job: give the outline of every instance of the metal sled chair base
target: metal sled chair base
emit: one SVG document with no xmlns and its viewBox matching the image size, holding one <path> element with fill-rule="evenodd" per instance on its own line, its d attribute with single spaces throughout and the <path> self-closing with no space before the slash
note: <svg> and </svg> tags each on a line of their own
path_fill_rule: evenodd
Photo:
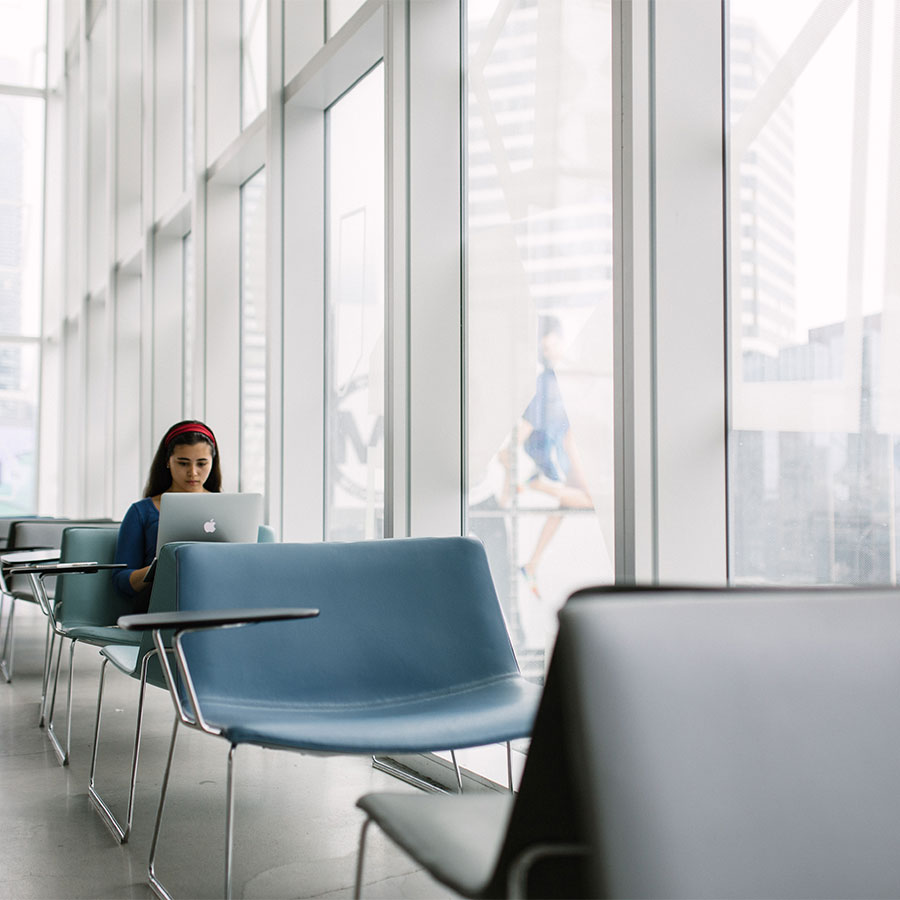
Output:
<svg viewBox="0 0 900 900">
<path fill-rule="evenodd" d="M 145 655 L 141 662 L 140 684 L 127 807 L 124 825 L 120 823 L 108 804 L 98 792 L 95 784 L 96 766 L 98 754 L 102 706 L 106 669 L 109 659 L 105 656 L 102 661 L 99 684 L 97 707 L 88 789 L 89 800 L 114 838 L 121 844 L 127 843 L 132 828 L 138 766 L 142 731 L 144 704 L 147 682 L 147 674 L 149 662 L 158 652 L 154 649 Z"/>
</svg>

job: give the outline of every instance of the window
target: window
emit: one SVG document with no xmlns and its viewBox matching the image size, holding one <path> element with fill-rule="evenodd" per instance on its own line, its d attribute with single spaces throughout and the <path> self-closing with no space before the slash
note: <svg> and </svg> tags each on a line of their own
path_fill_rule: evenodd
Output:
<svg viewBox="0 0 900 900">
<path fill-rule="evenodd" d="M 536 676 L 543 672 L 545 649 L 554 637 L 554 613 L 574 587 L 613 579 L 612 215 L 609 4 L 518 0 L 514 3 L 468 3 L 468 85 L 466 181 L 467 237 L 468 529 L 485 542 L 495 581 L 523 670 Z"/>
<path fill-rule="evenodd" d="M 241 29 L 242 48 L 241 59 L 241 127 L 245 128 L 266 108 L 266 41 L 267 21 L 265 0 L 242 0 Z"/>
<path fill-rule="evenodd" d="M 900 212 L 895 153 L 900 118 L 893 98 L 897 90 L 897 10 L 893 4 L 796 2 L 789 5 L 736 0 L 730 4 L 728 97 L 730 109 L 730 218 L 731 415 L 729 487 L 731 579 L 736 582 L 832 583 L 897 582 L 898 383 L 897 348 L 900 344 L 900 272 L 894 259 Z"/>
<path fill-rule="evenodd" d="M 384 66 L 380 64 L 326 111 L 326 455 L 325 537 L 330 540 L 351 540 L 383 536 L 384 502 L 384 132 Z"/>
<path fill-rule="evenodd" d="M 182 345 L 183 367 L 183 383 L 182 387 L 183 405 L 183 417 L 188 418 L 196 418 L 193 412 L 194 355 L 197 311 L 197 306 L 194 285 L 194 270 L 195 264 L 192 234 L 188 233 L 182 240 L 182 287 L 183 309 Z"/>
<path fill-rule="evenodd" d="M 7 0 L 3 3 L 2 16 L 3 26 L 0 30 L 0 84 L 39 88 L 43 88 L 45 84 L 46 54 L 46 3 L 37 3 L 32 0 Z"/>
<path fill-rule="evenodd" d="M 44 101 L 42 97 L 0 95 L 0 515 L 12 515 L 36 511 L 36 473 L 41 305 L 42 170 L 44 147 Z M 33 83 L 43 80 L 42 47 L 30 27 L 36 23 L 42 27 L 43 17 L 30 12 L 31 5 L 23 2 L 4 13 L 20 18 L 25 40 L 9 47 L 0 38 L 0 81 Z M 40 78 L 32 69 L 40 61 Z"/>
<path fill-rule="evenodd" d="M 266 488 L 266 286 L 265 263 L 266 259 L 265 202 L 266 177 L 265 170 L 261 170 L 242 185 L 240 194 L 241 208 L 241 352 L 240 385 L 241 401 L 240 490 L 264 493 Z"/>
</svg>

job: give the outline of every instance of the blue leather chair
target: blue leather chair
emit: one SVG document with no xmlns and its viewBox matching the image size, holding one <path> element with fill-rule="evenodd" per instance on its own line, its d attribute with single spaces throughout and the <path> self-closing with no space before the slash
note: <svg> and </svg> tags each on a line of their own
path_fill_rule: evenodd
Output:
<svg viewBox="0 0 900 900">
<path fill-rule="evenodd" d="M 187 614 L 238 609 L 257 596 L 269 606 L 310 606 L 322 614 L 311 622 L 187 634 L 176 656 L 178 667 L 165 670 L 177 711 L 151 852 L 149 878 L 156 892 L 169 895 L 155 874 L 155 856 L 178 723 L 224 738 L 231 746 L 228 757 L 225 896 L 231 897 L 234 755 L 239 744 L 347 754 L 412 753 L 469 747 L 507 741 L 530 734 L 541 690 L 520 676 L 481 543 L 465 538 L 401 539 L 340 544 L 181 545 L 175 551 L 176 606 Z M 160 653 L 173 618 L 148 615 L 122 618 L 122 628 L 153 628 Z"/>
<path fill-rule="evenodd" d="M 92 754 L 89 775 L 88 795 L 92 805 L 118 843 L 127 843 L 132 827 L 143 722 L 143 711 L 147 685 L 166 689 L 166 682 L 159 664 L 152 634 L 119 631 L 129 639 L 110 641 L 101 648 L 102 663 L 100 672 Z M 124 821 L 120 821 L 98 788 L 97 775 L 104 687 L 107 667 L 111 663 L 114 669 L 139 681 L 139 688 L 128 797 Z M 175 550 L 185 544 L 173 543 L 161 547 L 149 602 L 148 612 L 156 614 L 172 611 L 176 608 Z M 258 540 L 262 545 L 276 542 L 275 531 L 269 526 L 259 525 Z"/>
</svg>

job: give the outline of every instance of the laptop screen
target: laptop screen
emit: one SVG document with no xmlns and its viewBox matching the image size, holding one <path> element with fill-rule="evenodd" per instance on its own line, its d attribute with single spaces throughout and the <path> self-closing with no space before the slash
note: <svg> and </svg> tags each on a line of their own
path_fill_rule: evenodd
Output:
<svg viewBox="0 0 900 900">
<path fill-rule="evenodd" d="M 257 493 L 164 493 L 160 500 L 160 513 L 157 546 L 157 553 L 164 544 L 177 541 L 203 541 L 256 543 L 262 518 L 262 495 Z"/>
</svg>

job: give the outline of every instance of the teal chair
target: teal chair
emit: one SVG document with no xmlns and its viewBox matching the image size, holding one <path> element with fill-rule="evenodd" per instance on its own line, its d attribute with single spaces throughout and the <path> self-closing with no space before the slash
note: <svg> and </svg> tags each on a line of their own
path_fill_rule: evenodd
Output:
<svg viewBox="0 0 900 900">
<path fill-rule="evenodd" d="M 111 570 L 117 567 L 114 561 L 118 526 L 75 526 L 63 528 L 58 561 L 11 567 L 12 575 L 28 577 L 32 584 L 33 592 L 48 620 L 50 636 L 46 654 L 43 695 L 41 724 L 46 723 L 48 736 L 61 765 L 68 765 L 71 748 L 72 689 L 75 644 L 83 643 L 100 646 L 110 643 L 137 644 L 136 640 L 116 626 L 117 618 L 132 609 L 131 604 L 119 596 L 112 583 Z M 54 715 L 63 643 L 69 639 L 69 665 L 66 714 L 67 728 L 64 747 L 55 732 Z M 55 578 L 56 586 L 52 597 L 46 587 L 47 578 Z"/>
<path fill-rule="evenodd" d="M 0 526 L 1 535 L 5 526 L 6 544 L 3 550 L 3 563 L 0 567 L 0 620 L 8 601 L 8 608 L 0 658 L 0 673 L 8 683 L 12 681 L 14 658 L 14 615 L 17 601 L 41 603 L 43 599 L 37 596 L 37 591 L 46 597 L 54 596 L 55 578 L 49 575 L 42 575 L 40 585 L 36 587 L 34 579 L 25 575 L 13 575 L 11 569 L 14 564 L 8 556 L 25 551 L 46 550 L 45 559 L 58 559 L 63 529 L 73 525 L 118 524 L 109 519 L 74 519 L 32 516 L 19 518 Z M 45 703 L 49 660 L 50 625 L 48 621 L 42 690 L 40 726 L 44 724 Z"/>
<path fill-rule="evenodd" d="M 75 648 L 80 643 L 99 647 L 112 644 L 130 646 L 138 644 L 134 638 L 117 627 L 115 623 L 120 615 L 133 609 L 132 603 L 117 592 L 113 584 L 111 568 L 114 564 L 118 529 L 118 524 L 105 527 L 68 527 L 63 531 L 60 552 L 60 564 L 90 561 L 111 567 L 89 574 L 63 574 L 58 576 L 54 600 L 49 606 L 52 631 L 51 644 L 56 643 L 56 656 L 49 694 L 46 722 L 47 732 L 61 765 L 68 764 L 71 748 L 72 692 Z M 67 638 L 69 642 L 68 682 L 66 692 L 66 726 L 65 747 L 58 738 L 54 726 L 54 714 L 63 644 Z"/>
<path fill-rule="evenodd" d="M 99 680 L 98 695 L 88 792 L 91 803 L 119 844 L 127 842 L 132 828 L 142 729 L 144 703 L 147 684 L 164 689 L 167 687 L 151 632 L 131 632 L 131 642 L 120 641 L 110 642 L 101 648 L 102 663 Z M 120 821 L 97 787 L 97 766 L 106 670 L 110 662 L 115 670 L 139 681 L 138 701 L 128 796 L 124 823 Z M 149 602 L 148 613 L 164 613 L 175 609 L 175 551 L 183 543 L 170 543 L 162 547 L 159 554 Z M 258 543 L 276 543 L 275 531 L 266 525 L 259 525 Z"/>
</svg>

